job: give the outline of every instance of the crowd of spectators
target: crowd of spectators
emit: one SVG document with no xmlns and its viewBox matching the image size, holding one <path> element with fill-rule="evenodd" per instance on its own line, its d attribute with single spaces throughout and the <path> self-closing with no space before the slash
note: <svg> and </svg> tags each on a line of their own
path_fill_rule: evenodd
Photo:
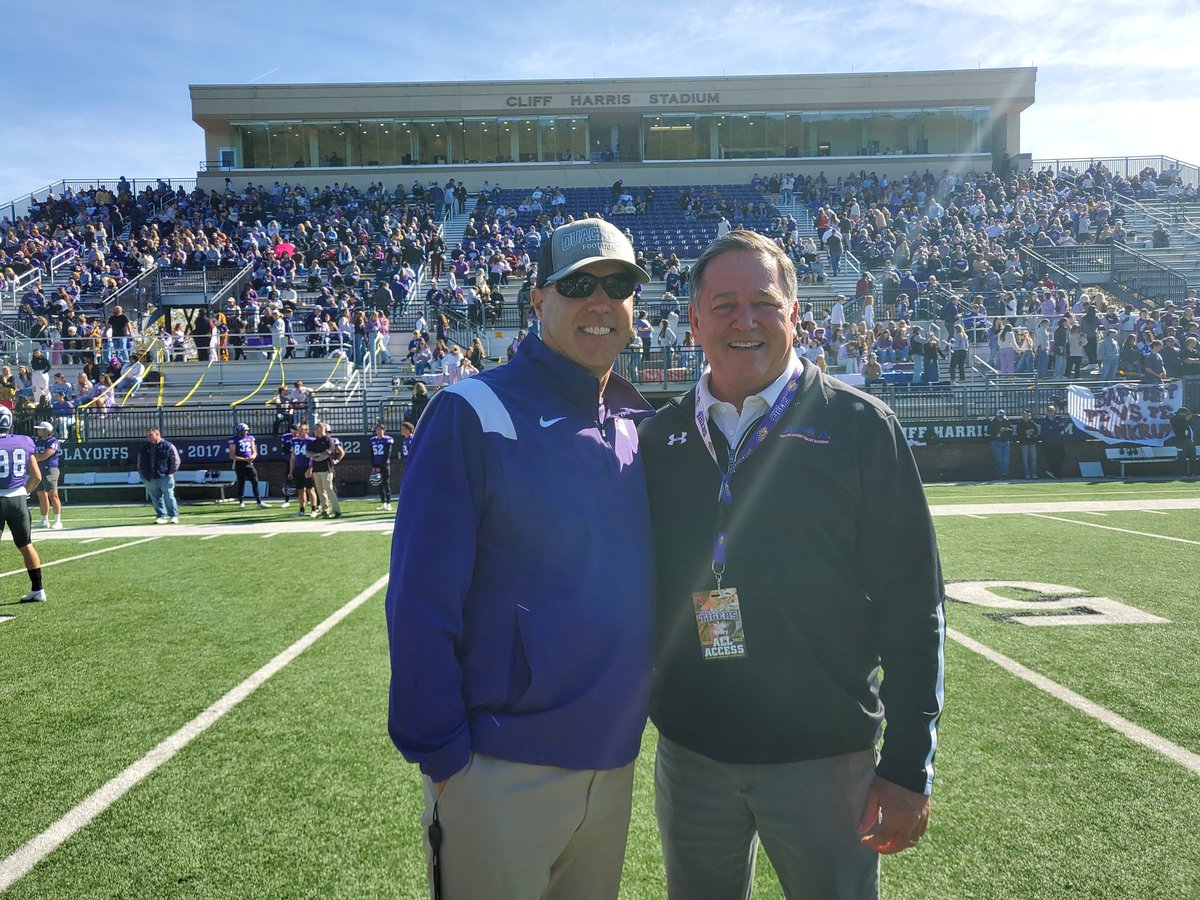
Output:
<svg viewBox="0 0 1200 900">
<path fill-rule="evenodd" d="M 461 181 L 361 188 L 337 184 L 319 189 L 277 183 L 190 192 L 161 183 L 134 193 L 124 178 L 115 185 L 48 197 L 17 222 L 2 221 L 5 279 L 14 278 L 69 248 L 77 253 L 68 282 L 47 297 L 39 286 L 26 292 L 19 305 L 22 327 L 57 365 L 91 354 L 101 366 L 129 362 L 119 338 L 136 339 L 136 321 L 127 335 L 113 334 L 104 300 L 148 267 L 177 272 L 253 266 L 251 280 L 239 295 L 188 326 L 175 321 L 160 335 L 174 356 L 241 358 L 255 349 L 278 347 L 284 355 L 345 353 L 359 363 L 385 352 L 390 323 L 417 299 L 433 320 L 460 318 L 481 325 L 494 322 L 510 298 L 527 304 L 530 274 L 541 246 L 555 227 L 588 214 L 611 219 L 652 209 L 655 190 L 613 184 L 611 210 L 571 210 L 562 187 L 533 187 L 516 206 L 505 203 L 499 185 L 482 185 L 461 243 L 446 247 L 439 221 L 467 209 L 472 195 Z M 842 249 L 852 251 L 866 271 L 855 290 L 856 322 L 839 321 L 834 308 L 813 312 L 808 351 L 853 372 L 873 363 L 885 370 L 913 357 L 911 320 L 917 308 L 939 315 L 945 326 L 930 363 L 949 357 L 952 377 L 963 378 L 958 327 L 969 344 L 988 344 L 988 362 L 1002 374 L 1057 373 L 1064 346 L 1054 335 L 1066 325 L 1065 374 L 1079 371 L 1072 348 L 1098 376 L 1113 374 L 1107 328 L 1151 355 L 1148 334 L 1158 338 L 1167 375 L 1193 370 L 1196 300 L 1132 316 L 1100 300 L 1088 318 L 1086 295 L 1072 304 L 1058 284 L 1025 272 L 1019 248 L 1159 240 L 1127 232 L 1122 198 L 1151 193 L 1185 199 L 1196 192 L 1172 173 L 1146 172 L 1127 180 L 1096 164 L 1082 172 L 916 173 L 896 179 L 865 171 L 832 178 L 778 173 L 752 179 L 762 202 L 729 201 L 716 191 L 682 189 L 675 201 L 682 216 L 716 221 L 717 230 L 751 226 L 772 236 L 795 259 L 801 284 L 822 282 L 838 271 Z M 688 266 L 674 254 L 655 253 L 640 259 L 672 299 L 688 297 Z M 809 208 L 816 226 L 815 237 L 802 236 L 794 215 L 773 215 L 775 199 Z M 1127 378 L 1134 360 L 1127 348 L 1114 373 Z M 422 296 L 414 296 L 422 268 L 430 277 Z M 432 339 L 446 345 L 440 359 L 452 351 L 448 334 Z"/>
<path fill-rule="evenodd" d="M 793 256 L 803 279 L 824 254 L 836 275 L 835 254 L 848 247 L 866 271 L 857 286 L 855 299 L 863 303 L 878 300 L 878 309 L 893 322 L 867 327 L 877 339 L 881 328 L 895 334 L 897 322 L 907 321 L 917 303 L 924 315 L 943 320 L 942 342 L 954 342 L 961 323 L 966 344 L 988 342 L 989 363 L 1001 373 L 1077 374 L 1083 362 L 1098 376 L 1149 378 L 1144 361 L 1151 356 L 1151 341 L 1136 336 L 1133 345 L 1142 349 L 1142 364 L 1126 351 L 1125 365 L 1103 366 L 1098 354 L 1110 327 L 1161 339 L 1167 377 L 1194 371 L 1196 301 L 1193 291 L 1179 307 L 1150 303 L 1140 314 L 1083 293 L 1074 301 L 1051 279 L 1025 271 L 1020 252 L 1022 246 L 1042 247 L 1113 243 L 1165 245 L 1166 235 L 1132 235 L 1124 226 L 1125 198 L 1151 195 L 1151 187 L 1184 200 L 1196 191 L 1182 186 L 1177 171 L 1161 175 L 1147 168 L 1137 179 L 1120 178 L 1098 163 L 1081 172 L 969 173 L 916 174 L 894 179 L 864 171 L 837 178 L 784 174 L 756 177 L 752 183 L 761 190 L 804 205 L 811 211 L 818 237 L 809 244 L 798 235 L 793 217 L 780 217 L 763 229 Z M 839 326 L 831 310 L 825 314 L 826 326 Z M 875 363 L 887 368 L 881 342 Z M 856 371 L 853 347 L 845 366 Z M 1061 326 L 1068 338 L 1053 340 Z"/>
</svg>

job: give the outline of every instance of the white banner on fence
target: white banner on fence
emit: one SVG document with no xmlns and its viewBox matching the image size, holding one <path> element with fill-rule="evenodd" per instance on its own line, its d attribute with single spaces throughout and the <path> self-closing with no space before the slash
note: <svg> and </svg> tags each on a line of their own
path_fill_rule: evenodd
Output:
<svg viewBox="0 0 1200 900">
<path fill-rule="evenodd" d="M 1084 432 L 1107 443 L 1131 443 L 1149 446 L 1162 446 L 1174 433 L 1169 421 L 1182 404 L 1182 382 L 1177 381 L 1159 385 L 1149 385 L 1129 383 L 1115 384 L 1102 389 L 1095 389 L 1080 385 L 1070 385 L 1068 391 L 1068 412 L 1075 425 Z"/>
</svg>

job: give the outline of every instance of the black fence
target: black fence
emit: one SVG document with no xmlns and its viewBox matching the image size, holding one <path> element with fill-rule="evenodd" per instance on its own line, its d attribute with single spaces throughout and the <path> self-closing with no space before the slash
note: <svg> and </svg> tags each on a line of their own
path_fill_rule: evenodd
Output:
<svg viewBox="0 0 1200 900">
<path fill-rule="evenodd" d="M 1123 245 L 1109 244 L 1074 247 L 1039 247 L 1031 252 L 1026 250 L 1026 256 L 1052 264 L 1074 276 L 1085 275 L 1101 276 L 1115 291 L 1134 303 L 1154 302 L 1160 308 L 1167 299 L 1180 304 L 1187 293 L 1187 279 L 1181 273 Z"/>
<path fill-rule="evenodd" d="M 256 400 L 241 406 L 219 405 L 188 405 L 181 407 L 119 407 L 107 410 L 91 407 L 77 411 L 75 424 L 65 428 L 70 439 L 85 442 L 142 438 L 148 428 L 156 427 L 168 438 L 196 438 L 230 435 L 236 423 L 246 423 L 257 436 L 278 433 L 275 408 Z M 317 408 L 297 414 L 297 420 L 323 421 L 331 431 L 341 434 L 366 434 L 373 428 L 378 413 L 364 404 L 322 404 L 318 403 Z"/>
<path fill-rule="evenodd" d="M 639 351 L 628 349 L 622 351 L 614 367 L 616 372 L 638 386 L 644 387 L 657 386 L 663 389 L 677 388 L 680 392 L 694 385 L 703 370 L 704 362 L 702 350 L 698 347 L 674 347 Z"/>
<path fill-rule="evenodd" d="M 992 417 L 998 408 L 1015 415 L 1026 408 L 1039 415 L 1048 403 L 1066 409 L 1068 383 L 1036 384 L 1030 382 L 1018 385 L 989 387 L 974 387 L 943 384 L 907 386 L 875 385 L 868 390 L 889 405 L 902 421 L 943 420 L 975 420 Z"/>
<path fill-rule="evenodd" d="M 76 423 L 60 422 L 70 441 L 93 442 L 140 439 L 151 426 L 159 429 L 167 438 L 208 438 L 229 436 L 238 422 L 247 423 L 254 434 L 265 437 L 287 427 L 277 422 L 275 407 L 257 400 L 240 406 L 188 404 L 182 407 L 120 407 L 106 411 L 96 408 L 78 410 Z M 873 385 L 868 391 L 889 405 L 902 421 L 956 420 L 973 421 L 990 418 L 1000 408 L 1014 415 L 1027 408 L 1039 412 L 1052 403 L 1064 410 L 1067 400 L 1068 382 L 1041 383 L 1023 380 L 989 387 L 944 384 L 924 385 Z M 618 359 L 614 370 L 644 390 L 682 392 L 693 387 L 704 366 L 701 349 L 681 347 L 640 352 L 625 350 Z M 368 434 L 379 421 L 393 434 L 410 414 L 412 405 L 407 382 L 397 384 L 396 395 L 371 403 L 361 400 L 348 403 L 319 402 L 314 408 L 296 414 L 298 420 L 324 423 L 336 434 Z M 1200 378 L 1189 378 L 1184 381 L 1184 402 L 1190 409 L 1200 408 Z M 16 431 L 30 434 L 34 420 L 45 414 L 24 413 L 17 416 Z M 1099 383 L 1083 381 L 1093 387 Z"/>
</svg>

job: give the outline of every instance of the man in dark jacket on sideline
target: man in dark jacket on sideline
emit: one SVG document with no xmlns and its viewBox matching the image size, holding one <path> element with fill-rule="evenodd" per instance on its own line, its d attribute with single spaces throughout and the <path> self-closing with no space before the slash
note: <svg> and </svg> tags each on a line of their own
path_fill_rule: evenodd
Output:
<svg viewBox="0 0 1200 900">
<path fill-rule="evenodd" d="M 147 491 L 155 511 L 157 524 L 178 524 L 180 520 L 175 496 L 174 477 L 180 466 L 180 454 L 175 446 L 163 438 L 158 428 L 152 427 L 146 431 L 147 443 L 139 450 L 137 462 L 139 475 Z"/>
</svg>

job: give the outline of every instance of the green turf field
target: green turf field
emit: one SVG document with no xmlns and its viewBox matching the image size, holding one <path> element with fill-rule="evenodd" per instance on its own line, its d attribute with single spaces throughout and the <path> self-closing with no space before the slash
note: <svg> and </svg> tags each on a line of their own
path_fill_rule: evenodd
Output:
<svg viewBox="0 0 1200 900">
<path fill-rule="evenodd" d="M 32 840 L 38 863 L 7 890 L 12 898 L 139 897 L 419 897 L 425 895 L 417 819 L 422 797 L 418 775 L 391 747 L 385 729 L 387 662 L 382 590 L 362 597 L 388 570 L 389 520 L 368 501 L 350 501 L 340 522 L 310 523 L 279 509 L 241 511 L 215 504 L 184 507 L 182 526 L 153 526 L 145 507 L 67 507 L 65 533 L 36 533 L 50 599 L 46 604 L 10 604 L 29 587 L 8 537 L 0 547 L 0 616 L 0 681 L 0 886 L 13 877 L 16 854 Z M 1045 599 L 1012 586 L 993 589 L 1002 599 L 1027 601 L 1019 611 L 949 602 L 946 693 L 931 830 L 917 849 L 884 861 L 885 898 L 1192 898 L 1200 896 L 1200 865 L 1193 810 L 1200 783 L 1200 485 L 1180 482 L 1085 483 L 1075 481 L 929 487 L 936 522 L 948 581 L 1037 581 L 1070 587 L 1078 597 L 1104 597 L 1168 621 L 1027 627 L 1018 618 L 1046 613 Z M 56 847 L 45 834 L 62 817 L 354 599 L 364 601 L 218 719 Z M 664 892 L 650 781 L 654 732 L 646 730 L 622 897 L 661 898 Z M 1103 708 L 1110 721 L 1100 721 L 955 640 L 959 634 Z M 781 896 L 763 859 L 755 897 Z M 1138 726 L 1160 743 L 1152 750 L 1111 723 Z M 1033 512 L 1005 509 L 1007 504 L 1040 504 Z"/>
</svg>

